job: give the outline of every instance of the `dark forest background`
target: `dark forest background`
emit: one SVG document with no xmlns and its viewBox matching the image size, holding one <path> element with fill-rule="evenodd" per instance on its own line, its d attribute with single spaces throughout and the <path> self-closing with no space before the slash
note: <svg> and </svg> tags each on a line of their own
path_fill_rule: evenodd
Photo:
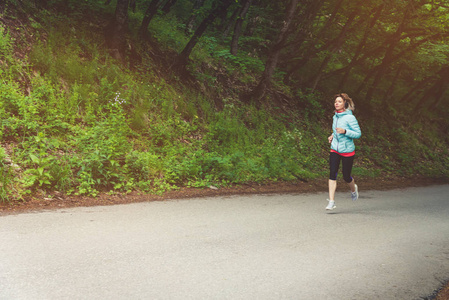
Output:
<svg viewBox="0 0 449 300">
<path fill-rule="evenodd" d="M 2 0 L 0 4 L 0 76 L 1 161 L 0 197 L 5 202 L 55 192 L 95 196 L 102 192 L 121 193 L 136 191 L 158 194 L 181 187 L 219 187 L 252 182 L 307 181 L 327 177 L 328 136 L 331 132 L 333 109 L 332 96 L 339 92 L 347 92 L 356 103 L 355 114 L 362 128 L 362 138 L 356 142 L 357 152 L 354 175 L 362 178 L 425 177 L 449 177 L 449 90 L 449 5 L 446 1 L 414 0 L 409 1 L 357 0 L 150 0 L 85 1 L 61 0 Z"/>
</svg>

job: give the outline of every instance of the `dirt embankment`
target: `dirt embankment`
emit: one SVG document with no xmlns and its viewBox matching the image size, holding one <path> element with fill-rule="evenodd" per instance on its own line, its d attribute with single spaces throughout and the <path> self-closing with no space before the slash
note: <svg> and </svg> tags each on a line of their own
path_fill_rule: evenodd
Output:
<svg viewBox="0 0 449 300">
<path fill-rule="evenodd" d="M 101 193 L 98 197 L 75 196 L 68 196 L 58 192 L 49 192 L 39 191 L 23 200 L 0 203 L 0 215 L 26 212 L 31 211 L 75 207 L 122 204 L 153 201 L 160 201 L 174 199 L 186 199 L 190 198 L 258 194 L 307 193 L 327 192 L 327 179 L 322 179 L 306 182 L 302 181 L 286 182 L 281 182 L 265 184 L 244 184 L 221 188 L 209 187 L 211 188 L 182 188 L 178 190 L 168 192 L 162 195 L 153 195 L 134 192 L 127 194 L 119 194 L 111 195 L 107 193 Z M 384 179 L 362 178 L 356 179 L 361 193 L 365 190 L 384 190 L 400 188 L 424 186 L 449 183 L 449 178 L 436 179 L 415 177 L 417 178 L 388 178 Z M 341 180 L 338 181 L 338 191 L 345 191 L 348 189 L 345 183 Z"/>
</svg>

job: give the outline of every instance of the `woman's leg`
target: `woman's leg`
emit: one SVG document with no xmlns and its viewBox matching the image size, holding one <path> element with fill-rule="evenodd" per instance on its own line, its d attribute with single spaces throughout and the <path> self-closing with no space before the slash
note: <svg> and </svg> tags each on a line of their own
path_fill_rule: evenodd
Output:
<svg viewBox="0 0 449 300">
<path fill-rule="evenodd" d="M 355 192 L 356 191 L 356 187 L 355 182 L 351 175 L 354 158 L 354 156 L 350 156 L 352 157 L 342 157 L 342 167 L 343 177 L 345 181 L 346 182 L 347 182 L 350 188 L 351 192 Z"/>
<path fill-rule="evenodd" d="M 355 181 L 353 178 L 352 181 L 349 183 L 348 184 L 350 188 L 351 192 L 355 192 Z"/>
<path fill-rule="evenodd" d="M 329 200 L 334 202 L 335 198 L 335 193 L 337 186 L 337 176 L 340 163 L 340 159 L 342 157 L 336 153 L 331 152 L 330 154 L 329 161 L 330 170 L 329 183 Z"/>
<path fill-rule="evenodd" d="M 333 180 L 329 179 L 329 199 L 330 201 L 334 201 L 335 199 L 335 194 L 337 185 L 337 181 L 335 180 Z"/>
</svg>

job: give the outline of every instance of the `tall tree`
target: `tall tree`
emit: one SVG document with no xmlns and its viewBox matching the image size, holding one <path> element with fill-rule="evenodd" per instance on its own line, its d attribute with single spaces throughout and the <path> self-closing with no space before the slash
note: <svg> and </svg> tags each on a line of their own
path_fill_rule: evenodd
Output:
<svg viewBox="0 0 449 300">
<path fill-rule="evenodd" d="M 177 0 L 169 0 L 163 5 L 162 10 L 162 11 L 164 14 L 168 14 L 169 13 L 171 8 L 176 4 Z"/>
<path fill-rule="evenodd" d="M 112 56 L 116 59 L 123 60 L 125 56 L 126 46 L 126 39 L 125 35 L 127 30 L 128 22 L 128 12 L 129 0 L 117 0 L 116 8 L 115 13 L 112 19 L 107 26 L 105 31 L 106 39 L 106 43 L 111 52 Z"/>
<path fill-rule="evenodd" d="M 228 24 L 225 26 L 224 27 L 225 22 L 222 23 L 223 26 L 221 26 L 226 28 L 223 31 L 223 38 L 226 38 L 234 25 L 235 27 L 235 22 L 237 18 L 237 16 L 241 11 L 242 6 L 238 6 L 233 12 L 231 16 L 226 23 Z"/>
<path fill-rule="evenodd" d="M 383 97 L 384 100 L 383 101 L 384 103 L 388 103 L 392 98 L 393 93 L 399 80 L 401 73 L 403 70 L 405 66 L 405 63 L 401 63 L 397 69 L 394 77 L 392 81 L 391 82 L 390 87 L 386 91 Z"/>
<path fill-rule="evenodd" d="M 230 49 L 231 54 L 236 55 L 238 51 L 238 43 L 239 39 L 242 29 L 243 22 L 246 16 L 251 4 L 252 0 L 243 0 L 242 6 L 240 10 L 239 14 L 234 27 L 234 32 L 231 43 L 231 51 Z"/>
<path fill-rule="evenodd" d="M 279 55 L 281 51 L 284 47 L 287 39 L 288 33 L 292 20 L 297 9 L 298 4 L 299 0 L 291 0 L 286 10 L 285 16 L 283 21 L 282 26 L 276 39 L 271 49 L 266 62 L 265 67 L 258 85 L 253 89 L 251 97 L 254 100 L 258 102 L 264 97 L 267 89 L 271 87 L 271 81 L 278 62 Z"/>
<path fill-rule="evenodd" d="M 366 28 L 364 32 L 361 40 L 358 44 L 356 48 L 355 52 L 340 82 L 339 86 L 339 90 L 343 90 L 344 87 L 347 82 L 350 73 L 352 69 L 355 65 L 358 59 L 362 53 L 362 51 L 366 44 L 368 38 L 379 19 L 384 8 L 384 4 L 382 4 L 374 9 L 374 14 L 370 21 L 366 24 Z"/>
<path fill-rule="evenodd" d="M 46 8 L 48 7 L 48 0 L 35 0 L 36 7 L 37 6 L 39 6 L 45 9 Z M 3 2 L 5 2 L 5 0 L 0 1 Z"/>
<path fill-rule="evenodd" d="M 130 9 L 131 7 L 134 13 L 136 9 L 136 1 L 138 0 L 130 0 L 129 5 Z M 107 5 L 108 5 L 113 1 L 111 0 L 106 0 L 104 4 Z"/>
<path fill-rule="evenodd" d="M 197 29 L 188 43 L 183 50 L 178 56 L 175 65 L 179 68 L 183 69 L 187 64 L 188 59 L 193 49 L 207 28 L 214 20 L 219 14 L 227 10 L 234 0 L 220 0 L 218 4 L 201 23 Z"/>
<path fill-rule="evenodd" d="M 297 32 L 292 42 L 287 47 L 292 50 L 286 52 L 291 54 L 285 58 L 286 62 L 284 63 L 286 71 L 286 75 L 285 79 L 287 83 L 290 80 L 294 73 L 296 73 L 310 60 L 316 55 L 319 50 L 317 50 L 317 40 L 322 40 L 322 37 L 314 32 L 314 23 L 320 16 L 320 11 L 325 1 L 323 0 L 313 0 L 311 1 L 305 2 L 305 5 L 296 21 L 294 28 L 297 28 Z M 320 50 L 327 49 L 326 44 L 320 48 Z M 330 25 L 330 19 L 325 23 Z M 307 46 L 302 49 L 303 44 L 306 44 Z"/>
<path fill-rule="evenodd" d="M 146 11 L 139 30 L 140 35 L 143 36 L 147 34 L 148 27 L 152 19 L 157 12 L 158 7 L 161 2 L 161 0 L 152 0 L 149 5 Z"/>
<path fill-rule="evenodd" d="M 326 68 L 334 54 L 338 51 L 345 41 L 345 37 L 347 34 L 350 26 L 356 17 L 358 13 L 358 6 L 349 16 L 337 37 L 332 41 L 332 45 L 333 45 L 330 49 L 329 53 L 323 60 L 313 81 L 312 88 L 311 86 L 313 92 L 316 88 L 319 81 L 324 73 L 324 69 Z"/>
<path fill-rule="evenodd" d="M 198 15 L 198 13 L 201 7 L 204 5 L 205 1 L 206 0 L 195 0 L 190 18 L 188 20 L 186 23 L 186 34 L 190 34 L 191 31 L 193 31 L 194 24 Z"/>
<path fill-rule="evenodd" d="M 369 88 L 365 98 L 365 100 L 369 102 L 371 99 L 375 90 L 378 86 L 382 77 L 385 76 L 385 73 L 392 62 L 392 58 L 394 54 L 394 51 L 401 39 L 401 36 L 408 22 L 409 17 L 414 9 L 414 1 L 410 1 L 406 7 L 402 18 L 401 22 L 394 33 L 390 38 L 389 45 L 381 62 L 377 70 L 377 72 L 373 82 Z"/>
<path fill-rule="evenodd" d="M 430 103 L 429 109 L 433 109 L 437 108 L 442 101 L 444 94 L 448 88 L 449 80 L 449 66 L 444 66 L 438 73 L 438 80 L 427 90 L 416 104 L 414 111 L 418 111 L 424 108 Z M 428 101 L 433 98 L 433 102 Z"/>
<path fill-rule="evenodd" d="M 138 0 L 130 0 L 129 7 L 133 9 L 132 10 L 135 14 L 136 10 L 136 1 Z"/>
</svg>

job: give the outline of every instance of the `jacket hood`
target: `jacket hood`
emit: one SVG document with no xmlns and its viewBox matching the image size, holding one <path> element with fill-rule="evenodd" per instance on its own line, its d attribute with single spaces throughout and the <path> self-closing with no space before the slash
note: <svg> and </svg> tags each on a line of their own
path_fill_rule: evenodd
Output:
<svg viewBox="0 0 449 300">
<path fill-rule="evenodd" d="M 341 117 L 347 115 L 353 115 L 353 114 L 352 110 L 348 109 L 344 110 L 346 111 L 340 112 L 335 111 L 335 116 L 337 117 Z"/>
</svg>

